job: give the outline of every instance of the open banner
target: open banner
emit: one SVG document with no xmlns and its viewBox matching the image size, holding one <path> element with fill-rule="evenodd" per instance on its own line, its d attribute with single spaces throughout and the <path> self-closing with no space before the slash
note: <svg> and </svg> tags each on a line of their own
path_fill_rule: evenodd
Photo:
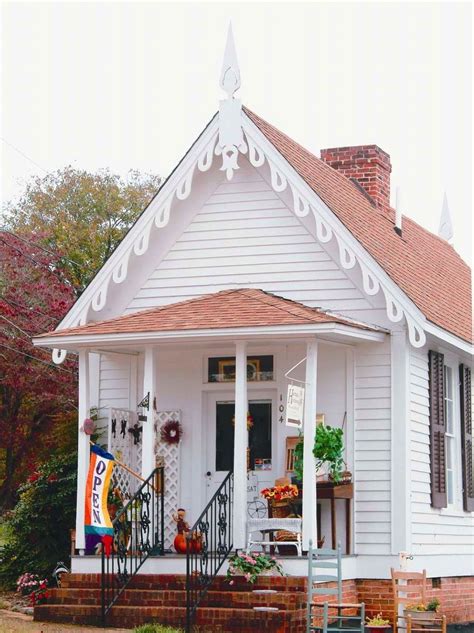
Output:
<svg viewBox="0 0 474 633">
<path fill-rule="evenodd" d="M 89 469 L 86 486 L 85 507 L 85 533 L 100 535 L 106 554 L 110 555 L 113 533 L 113 526 L 108 512 L 107 501 L 111 477 L 115 462 L 114 456 L 96 445 L 92 445 L 91 448 Z"/>
</svg>

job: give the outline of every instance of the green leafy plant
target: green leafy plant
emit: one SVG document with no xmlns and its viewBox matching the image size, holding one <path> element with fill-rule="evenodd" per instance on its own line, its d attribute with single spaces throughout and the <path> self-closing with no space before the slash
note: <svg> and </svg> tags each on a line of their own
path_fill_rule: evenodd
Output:
<svg viewBox="0 0 474 633">
<path fill-rule="evenodd" d="M 422 603 L 407 605 L 406 609 L 407 611 L 422 612 L 438 612 L 440 604 L 439 598 L 433 598 L 430 602 L 426 604 Z"/>
<path fill-rule="evenodd" d="M 233 576 L 243 575 L 247 581 L 253 584 L 262 572 L 272 570 L 283 576 L 284 574 L 281 566 L 275 558 L 264 553 L 248 554 L 241 552 L 232 556 L 229 560 L 229 565 L 227 573 L 227 580 L 233 585 Z"/>
<path fill-rule="evenodd" d="M 6 587 L 15 587 L 17 578 L 23 574 L 32 572 L 43 578 L 49 578 L 58 560 L 67 560 L 70 552 L 70 530 L 75 525 L 76 477 L 77 462 L 75 453 L 60 457 L 52 457 L 30 474 L 27 481 L 19 490 L 19 501 L 8 517 L 5 523 L 8 529 L 6 543 L 0 550 L 0 584 Z"/>
<path fill-rule="evenodd" d="M 427 605 L 427 611 L 431 611 L 438 612 L 440 606 L 440 602 L 438 598 L 433 598 Z"/>
<path fill-rule="evenodd" d="M 341 474 L 345 465 L 343 457 L 344 446 L 343 439 L 343 429 L 329 426 L 330 425 L 319 424 L 316 429 L 313 451 L 313 454 L 316 460 L 316 470 L 320 469 L 324 463 L 328 463 L 329 467 L 329 472 L 334 482 L 337 483 L 341 480 Z M 296 478 L 302 481 L 303 477 L 303 436 L 295 448 L 294 455 L 294 473 Z"/>
<path fill-rule="evenodd" d="M 388 626 L 390 625 L 390 621 L 386 619 L 383 618 L 381 612 L 376 615 L 371 617 L 367 617 L 366 620 L 366 624 L 367 626 L 382 627 Z"/>
</svg>

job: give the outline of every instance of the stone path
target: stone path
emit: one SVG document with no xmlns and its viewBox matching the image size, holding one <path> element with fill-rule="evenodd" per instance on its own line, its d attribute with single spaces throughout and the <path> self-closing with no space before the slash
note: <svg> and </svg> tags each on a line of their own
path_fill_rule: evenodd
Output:
<svg viewBox="0 0 474 633">
<path fill-rule="evenodd" d="M 79 625 L 80 626 L 61 624 L 34 622 L 32 616 L 25 615 L 21 613 L 4 610 L 0 610 L 0 633 L 62 633 L 66 632 L 75 633 L 132 633 L 129 629 L 106 628 L 106 629 Z"/>
</svg>

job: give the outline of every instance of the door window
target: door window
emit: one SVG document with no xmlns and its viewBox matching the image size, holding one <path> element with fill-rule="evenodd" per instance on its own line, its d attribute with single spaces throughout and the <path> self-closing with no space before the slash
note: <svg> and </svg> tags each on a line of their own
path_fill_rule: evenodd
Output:
<svg viewBox="0 0 474 633">
<path fill-rule="evenodd" d="M 272 450 L 272 410 L 271 401 L 262 400 L 249 402 L 249 411 L 250 415 L 248 443 L 249 449 L 249 470 L 254 470 L 256 461 L 265 460 L 265 463 L 271 466 Z M 235 406 L 234 402 L 216 402 L 216 444 L 215 467 L 216 471 L 228 471 L 233 469 L 234 447 L 234 424 Z"/>
</svg>

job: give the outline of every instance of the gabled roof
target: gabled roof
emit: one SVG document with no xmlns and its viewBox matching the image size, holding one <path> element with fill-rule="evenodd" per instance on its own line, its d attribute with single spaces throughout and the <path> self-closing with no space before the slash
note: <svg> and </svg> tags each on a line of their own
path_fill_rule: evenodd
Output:
<svg viewBox="0 0 474 633">
<path fill-rule="evenodd" d="M 163 306 L 116 318 L 92 323 L 78 327 L 60 330 L 41 335 L 37 339 L 54 337 L 60 340 L 63 336 L 84 335 L 98 335 L 189 330 L 255 327 L 264 327 L 282 325 L 338 324 L 366 330 L 377 330 L 368 326 L 268 293 L 258 289 L 234 289 L 215 293 L 173 304 Z"/>
<path fill-rule="evenodd" d="M 394 231 L 394 210 L 385 213 L 373 207 L 367 199 L 351 181 L 247 108 L 243 108 L 246 114 L 265 136 L 339 219 L 366 250 L 424 314 L 429 321 L 471 343 L 473 332 L 471 296 L 471 269 L 448 243 L 420 226 L 412 220 L 404 216 L 402 237 Z"/>
</svg>

